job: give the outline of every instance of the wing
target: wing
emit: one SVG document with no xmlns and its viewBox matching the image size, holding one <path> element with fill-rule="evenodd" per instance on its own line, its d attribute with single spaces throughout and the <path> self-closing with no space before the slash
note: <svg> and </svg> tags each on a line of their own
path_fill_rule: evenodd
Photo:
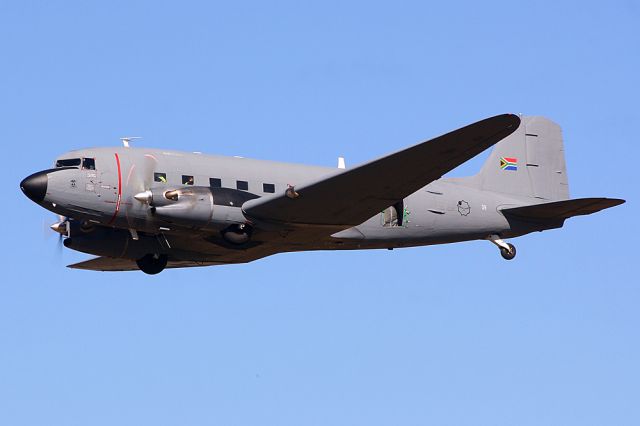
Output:
<svg viewBox="0 0 640 426">
<path fill-rule="evenodd" d="M 357 225 L 428 184 L 503 139 L 518 128 L 520 121 L 517 115 L 505 114 L 483 120 L 433 139 L 350 169 L 338 171 L 330 176 L 295 187 L 296 194 L 284 193 L 247 201 L 242 207 L 245 214 L 257 220 L 306 225 L 329 225 L 345 227 Z"/>
<path fill-rule="evenodd" d="M 224 254 L 216 257 L 215 260 L 205 261 L 178 260 L 169 258 L 166 268 L 183 268 L 209 266 L 246 263 L 280 252 L 269 246 L 262 245 L 248 250 L 225 250 Z M 121 258 L 101 257 L 96 257 L 85 261 L 69 265 L 68 268 L 98 271 L 129 271 L 140 270 L 134 260 Z"/>
<path fill-rule="evenodd" d="M 139 270 L 139 269 L 135 261 L 122 258 L 96 257 L 85 261 L 69 265 L 68 268 L 97 271 L 128 271 Z M 213 262 L 178 261 L 169 261 L 166 268 L 179 268 L 205 266 L 223 264 L 225 263 Z"/>
</svg>

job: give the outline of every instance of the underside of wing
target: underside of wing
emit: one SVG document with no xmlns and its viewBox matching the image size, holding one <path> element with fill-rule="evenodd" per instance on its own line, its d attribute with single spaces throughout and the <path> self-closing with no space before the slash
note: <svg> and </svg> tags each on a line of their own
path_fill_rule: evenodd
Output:
<svg viewBox="0 0 640 426">
<path fill-rule="evenodd" d="M 287 192 L 248 201 L 242 207 L 246 215 L 257 220 L 293 224 L 319 226 L 326 225 L 344 227 L 358 225 L 372 216 L 416 191 L 498 142 L 516 130 L 520 123 L 520 117 L 510 114 L 505 114 L 483 120 L 425 142 L 347 170 L 341 170 L 323 179 L 302 184 Z"/>
<path fill-rule="evenodd" d="M 69 265 L 67 267 L 74 269 L 90 270 L 95 271 L 129 271 L 140 270 L 134 260 L 119 258 L 101 257 L 97 257 L 85 261 Z M 207 266 L 225 264 L 220 262 L 207 262 L 185 261 L 173 261 L 169 260 L 167 264 L 166 268 L 181 268 Z"/>
<path fill-rule="evenodd" d="M 259 246 L 251 249 L 243 250 L 225 250 L 224 254 L 219 255 L 207 260 L 186 260 L 176 259 L 169 256 L 166 268 L 185 268 L 246 263 L 275 254 L 279 251 L 271 247 Z M 133 260 L 122 258 L 115 258 L 102 256 L 93 258 L 85 261 L 69 265 L 68 268 L 98 271 L 130 271 L 139 270 L 138 264 Z"/>
</svg>

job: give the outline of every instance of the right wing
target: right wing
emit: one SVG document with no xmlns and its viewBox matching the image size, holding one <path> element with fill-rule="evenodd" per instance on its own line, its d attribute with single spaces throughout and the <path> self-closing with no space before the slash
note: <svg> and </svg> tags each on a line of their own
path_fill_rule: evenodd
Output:
<svg viewBox="0 0 640 426">
<path fill-rule="evenodd" d="M 255 219 L 272 222 L 307 225 L 327 225 L 343 228 L 357 225 L 423 187 L 501 140 L 515 131 L 520 123 L 520 117 L 510 114 L 504 114 L 483 120 L 433 139 L 350 169 L 338 171 L 332 175 L 294 187 L 297 197 L 291 198 L 285 192 L 247 201 L 242 206 L 243 213 Z"/>
</svg>

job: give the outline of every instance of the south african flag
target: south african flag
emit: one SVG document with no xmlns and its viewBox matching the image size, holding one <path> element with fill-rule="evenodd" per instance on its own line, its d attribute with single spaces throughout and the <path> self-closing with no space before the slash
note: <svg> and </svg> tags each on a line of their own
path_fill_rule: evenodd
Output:
<svg viewBox="0 0 640 426">
<path fill-rule="evenodd" d="M 518 168 L 517 163 L 517 158 L 507 157 L 501 157 L 500 160 L 500 168 L 503 170 L 513 171 L 517 171 Z"/>
</svg>

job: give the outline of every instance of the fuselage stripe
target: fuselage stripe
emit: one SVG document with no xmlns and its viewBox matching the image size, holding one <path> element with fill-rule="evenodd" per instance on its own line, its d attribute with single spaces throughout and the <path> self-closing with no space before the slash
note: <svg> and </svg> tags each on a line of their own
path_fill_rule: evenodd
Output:
<svg viewBox="0 0 640 426">
<path fill-rule="evenodd" d="M 108 224 L 111 225 L 115 220 L 119 212 L 122 194 L 122 183 L 121 166 L 119 157 L 117 153 L 114 153 L 115 156 L 117 167 L 118 178 L 117 197 L 114 215 L 112 217 Z"/>
</svg>

